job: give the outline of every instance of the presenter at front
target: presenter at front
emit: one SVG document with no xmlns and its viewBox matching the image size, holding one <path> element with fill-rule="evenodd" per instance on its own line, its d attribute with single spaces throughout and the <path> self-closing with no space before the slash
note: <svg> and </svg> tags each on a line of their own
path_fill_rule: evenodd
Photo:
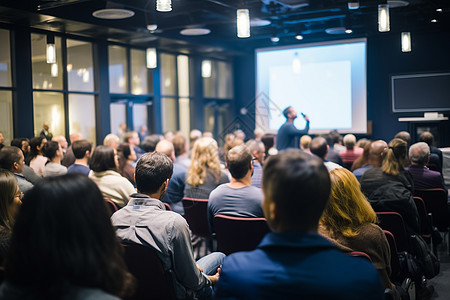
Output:
<svg viewBox="0 0 450 300">
<path fill-rule="evenodd" d="M 299 148 L 299 141 L 302 135 L 308 134 L 309 129 L 310 121 L 308 117 L 302 113 L 303 118 L 306 120 L 306 127 L 302 130 L 297 129 L 294 124 L 294 120 L 297 118 L 297 114 L 291 106 L 289 106 L 283 110 L 283 114 L 286 118 L 286 122 L 282 125 L 278 131 L 276 138 L 276 146 L 279 151 L 289 148 Z"/>
</svg>

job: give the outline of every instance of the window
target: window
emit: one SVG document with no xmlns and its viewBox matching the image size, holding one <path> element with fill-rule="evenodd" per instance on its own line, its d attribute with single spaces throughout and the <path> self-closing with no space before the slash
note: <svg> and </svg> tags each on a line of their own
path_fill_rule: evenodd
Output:
<svg viewBox="0 0 450 300">
<path fill-rule="evenodd" d="M 126 53 L 126 48 L 118 46 L 109 46 L 109 70 L 110 92 L 113 93 L 128 93 L 128 63 Z"/>
<path fill-rule="evenodd" d="M 69 132 L 72 133 L 77 132 L 81 133 L 83 137 L 94 144 L 96 144 L 96 131 L 95 104 L 95 99 L 94 95 L 70 94 L 69 97 Z"/>
<path fill-rule="evenodd" d="M 94 92 L 93 68 L 92 45 L 91 43 L 82 41 L 67 39 L 67 62 L 68 84 L 68 89 L 72 91 Z"/>
<path fill-rule="evenodd" d="M 139 50 L 131 49 L 131 88 L 132 86 L 131 93 L 138 95 L 144 94 L 148 94 L 148 70 L 146 67 L 146 58 L 145 51 Z"/>
<path fill-rule="evenodd" d="M 9 30 L 0 29 L 0 39 L 3 43 L 0 43 L 0 87 L 6 88 L 1 90 L 0 91 L 0 131 L 3 135 L 4 139 L 3 144 L 8 145 L 13 137 L 13 122 L 12 99 L 12 93 L 11 66 L 10 43 L 10 34 Z"/>
<path fill-rule="evenodd" d="M 45 121 L 49 123 L 50 130 L 53 134 L 53 136 L 65 136 L 65 118 L 64 120 L 65 113 L 63 97 L 63 93 L 51 92 L 34 92 L 33 99 L 34 97 L 34 130 L 35 136 L 38 136 Z"/>
<path fill-rule="evenodd" d="M 203 77 L 204 89 L 204 98 L 232 99 L 234 94 L 233 90 L 232 77 L 232 66 L 230 62 L 216 61 L 213 60 L 211 63 L 211 77 Z"/>
<path fill-rule="evenodd" d="M 55 37 L 56 57 L 56 63 L 52 64 L 47 63 L 46 53 L 47 45 L 47 36 L 42 34 L 31 34 L 32 58 L 33 86 L 34 89 L 54 90 L 63 90 L 62 61 L 62 49 L 61 44 L 62 42 L 60 37 Z"/>
</svg>

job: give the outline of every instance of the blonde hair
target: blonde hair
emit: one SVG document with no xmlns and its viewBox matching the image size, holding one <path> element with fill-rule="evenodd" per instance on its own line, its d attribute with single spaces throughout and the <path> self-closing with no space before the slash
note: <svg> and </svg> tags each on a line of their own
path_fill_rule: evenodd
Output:
<svg viewBox="0 0 450 300">
<path fill-rule="evenodd" d="M 383 173 L 394 176 L 399 175 L 400 171 L 404 170 L 403 166 L 405 163 L 407 156 L 407 142 L 399 138 L 395 138 L 389 142 L 389 147 L 386 152 L 385 158 L 384 158 L 381 166 Z"/>
<path fill-rule="evenodd" d="M 370 204 L 361 191 L 359 183 L 354 175 L 348 170 L 344 168 L 339 168 L 330 172 L 331 185 L 332 185 L 329 201 L 324 211 L 320 220 L 320 225 L 324 226 L 332 235 L 341 234 L 346 237 L 351 237 L 359 234 L 358 229 L 363 223 L 376 223 L 377 219 L 376 214 Z"/>
<path fill-rule="evenodd" d="M 216 183 L 218 184 L 221 172 L 220 167 L 220 162 L 218 156 L 218 147 L 217 143 L 213 138 L 207 137 L 202 137 L 195 142 L 193 148 L 191 160 L 191 164 L 186 175 L 186 182 L 191 185 L 195 187 L 204 184 L 205 176 L 208 169 L 216 178 Z"/>
</svg>

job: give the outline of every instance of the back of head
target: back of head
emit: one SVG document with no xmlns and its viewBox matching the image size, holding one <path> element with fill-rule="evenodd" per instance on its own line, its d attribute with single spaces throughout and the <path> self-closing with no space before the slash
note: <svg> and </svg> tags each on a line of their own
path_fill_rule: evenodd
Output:
<svg viewBox="0 0 450 300">
<path fill-rule="evenodd" d="M 172 159 L 174 158 L 174 148 L 173 143 L 167 140 L 161 140 L 156 146 L 155 151 L 159 153 L 165 154 L 167 156 Z"/>
<path fill-rule="evenodd" d="M 300 145 L 301 149 L 309 149 L 310 144 L 312 140 L 312 138 L 308 135 L 303 135 L 300 139 Z"/>
<path fill-rule="evenodd" d="M 330 135 L 332 142 L 332 144 L 339 144 L 341 142 L 342 138 L 342 136 L 336 131 L 332 131 L 331 133 L 330 131 Z"/>
<path fill-rule="evenodd" d="M 382 169 L 383 173 L 394 176 L 399 174 L 403 169 L 403 165 L 407 158 L 407 143 L 403 140 L 398 138 L 394 138 L 394 139 L 390 141 L 385 157 L 382 163 Z"/>
<path fill-rule="evenodd" d="M 23 138 L 16 138 L 11 141 L 11 146 L 14 146 L 20 148 L 18 149 L 22 149 L 22 145 L 24 141 L 28 142 L 30 141 L 26 138 L 22 137 Z"/>
<path fill-rule="evenodd" d="M 40 147 L 42 142 L 44 139 L 44 137 L 40 136 L 39 137 L 35 137 L 31 138 L 29 143 L 30 145 L 30 151 L 33 158 L 39 154 L 39 149 L 38 151 L 37 147 Z"/>
<path fill-rule="evenodd" d="M 71 133 L 69 137 L 71 144 L 72 144 L 76 141 L 82 140 L 83 138 L 82 134 L 78 132 L 75 132 Z"/>
<path fill-rule="evenodd" d="M 348 134 L 344 136 L 343 142 L 347 149 L 353 149 L 356 143 L 356 137 L 352 134 Z"/>
<path fill-rule="evenodd" d="M 369 155 L 369 163 L 377 167 L 381 166 L 382 161 L 385 153 L 388 147 L 387 143 L 385 141 L 381 140 L 376 140 L 370 144 Z"/>
<path fill-rule="evenodd" d="M 161 139 L 162 139 L 160 135 L 154 134 L 151 135 L 146 137 L 142 143 L 141 144 L 142 149 L 147 152 L 151 152 L 155 151 L 156 146 Z"/>
<path fill-rule="evenodd" d="M 50 160 L 54 158 L 56 155 L 56 153 L 59 149 L 59 143 L 55 141 L 48 141 L 44 146 L 42 151 L 44 156 L 50 159 Z"/>
<path fill-rule="evenodd" d="M 427 131 L 425 132 L 423 132 L 420 137 L 420 142 L 424 142 L 428 144 L 429 147 L 433 146 L 434 142 L 434 137 L 432 133 Z"/>
<path fill-rule="evenodd" d="M 242 144 L 235 147 L 230 150 L 227 155 L 226 159 L 226 163 L 227 167 L 230 172 L 232 177 L 238 180 L 244 178 L 250 169 L 251 168 L 250 164 L 252 163 L 252 155 L 250 151 L 246 146 Z"/>
<path fill-rule="evenodd" d="M 246 145 L 252 155 L 253 155 L 254 152 L 263 152 L 265 151 L 265 147 L 263 142 L 261 141 L 250 139 L 252 140 L 247 141 Z"/>
<path fill-rule="evenodd" d="M 91 152 L 92 148 L 92 143 L 86 140 L 77 140 L 79 141 L 75 141 L 72 145 L 72 150 L 76 159 L 81 159 L 85 157 L 87 151 Z"/>
<path fill-rule="evenodd" d="M 150 152 L 152 153 L 147 153 L 141 156 L 136 166 L 135 173 L 135 179 L 138 192 L 147 194 L 151 194 L 156 192 L 162 185 L 166 180 L 171 178 L 173 171 L 173 164 L 167 155 L 161 153 L 155 152 Z"/>
<path fill-rule="evenodd" d="M 218 177 L 220 173 L 220 162 L 218 156 L 218 149 L 217 142 L 213 138 L 207 137 L 202 137 L 195 142 L 192 150 L 192 154 L 191 159 L 192 161 L 187 173 L 186 182 L 191 185 L 196 186 L 203 184 L 206 176 L 206 171 L 207 169 L 211 171 Z"/>
<path fill-rule="evenodd" d="M 17 181 L 14 175 L 9 171 L 4 169 L 0 169 L 0 226 L 5 230 L 11 232 L 14 224 L 14 217 L 11 211 L 10 207 L 13 202 L 17 192 Z"/>
<path fill-rule="evenodd" d="M 4 146 L 0 151 L 0 168 L 2 168 L 6 170 L 11 171 L 13 170 L 14 164 L 15 162 L 18 163 L 22 156 L 21 151 L 18 147 L 12 146 Z"/>
<path fill-rule="evenodd" d="M 189 136 L 191 147 L 194 145 L 192 144 L 196 142 L 195 141 L 202 137 L 202 134 L 200 130 L 194 129 L 192 130 L 191 131 Z"/>
<path fill-rule="evenodd" d="M 315 137 L 311 142 L 309 146 L 311 153 L 312 153 L 318 156 L 319 158 L 324 159 L 325 159 L 328 149 L 328 145 L 326 139 L 322 137 Z"/>
<path fill-rule="evenodd" d="M 412 145 L 409 149 L 409 158 L 412 163 L 420 166 L 424 166 L 427 164 L 430 154 L 430 148 L 427 143 L 423 142 L 419 142 Z"/>
<path fill-rule="evenodd" d="M 93 152 L 90 158 L 89 165 L 90 169 L 95 172 L 100 172 L 110 170 L 116 170 L 115 155 L 114 149 L 108 146 L 97 146 Z"/>
<path fill-rule="evenodd" d="M 328 200 L 330 189 L 330 180 L 327 169 L 323 164 L 322 160 L 299 150 L 289 149 L 269 157 L 264 166 L 263 173 L 263 179 L 264 203 L 265 213 L 271 227 L 278 231 L 305 231 L 316 230 L 319 219 Z M 268 215 L 267 203 L 275 203 L 278 215 L 273 218 Z"/>
<path fill-rule="evenodd" d="M 409 132 L 405 131 L 401 131 L 397 133 L 394 138 L 396 138 L 401 139 L 407 143 L 407 146 L 408 148 L 411 143 L 411 137 Z"/>
<path fill-rule="evenodd" d="M 103 145 L 113 147 L 111 148 L 115 148 L 119 145 L 120 141 L 119 137 L 116 135 L 111 133 L 107 135 L 106 135 L 103 142 Z"/>
<path fill-rule="evenodd" d="M 355 176 L 348 170 L 344 168 L 335 169 L 330 172 L 331 185 L 332 187 L 329 201 L 320 220 L 320 224 L 327 228 L 332 234 L 341 234 L 347 237 L 355 236 L 359 233 L 358 228 L 365 223 L 375 223 L 377 219 L 374 211 L 369 203 L 361 191 L 359 183 Z"/>
<path fill-rule="evenodd" d="M 123 141 L 126 143 L 132 144 L 132 141 L 129 140 L 131 140 L 135 137 L 137 136 L 137 132 L 133 131 L 129 131 L 127 132 L 126 132 L 124 136 Z"/>
<path fill-rule="evenodd" d="M 130 277 L 126 270 L 121 254 L 119 245 L 109 218 L 109 214 L 101 193 L 96 184 L 85 176 L 78 174 L 68 174 L 64 176 L 45 178 L 39 182 L 30 190 L 26 194 L 23 200 L 23 204 L 17 217 L 9 251 L 5 265 L 7 281 L 13 284 L 26 286 L 41 294 L 35 299 L 63 299 L 62 295 L 67 291 L 70 285 L 98 288 L 115 295 L 121 295 L 126 286 L 126 279 Z"/>
<path fill-rule="evenodd" d="M 172 140 L 173 145 L 175 153 L 176 158 L 177 157 L 187 152 L 187 139 L 181 134 L 176 134 Z"/>
</svg>

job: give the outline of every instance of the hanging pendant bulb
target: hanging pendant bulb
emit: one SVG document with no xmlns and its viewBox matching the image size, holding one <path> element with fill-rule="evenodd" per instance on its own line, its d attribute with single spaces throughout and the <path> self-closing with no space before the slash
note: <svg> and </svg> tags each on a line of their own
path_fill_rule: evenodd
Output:
<svg viewBox="0 0 450 300">
<path fill-rule="evenodd" d="M 247 9 L 238 9 L 237 12 L 237 36 L 240 38 L 246 38 L 250 37 L 250 23 L 249 10 Z"/>
<path fill-rule="evenodd" d="M 402 52 L 411 52 L 411 37 L 410 32 L 402 32 L 401 35 L 401 40 Z"/>
<path fill-rule="evenodd" d="M 205 78 L 210 78 L 212 74 L 212 64 L 211 60 L 203 60 L 202 63 L 201 72 L 202 70 L 202 77 Z"/>
<path fill-rule="evenodd" d="M 56 56 L 55 37 L 52 35 L 48 35 L 47 37 L 46 56 L 47 63 L 52 64 L 56 63 Z"/>
<path fill-rule="evenodd" d="M 146 64 L 147 68 L 152 69 L 156 68 L 157 66 L 157 53 L 156 48 L 147 48 L 146 51 Z"/>
<path fill-rule="evenodd" d="M 389 9 L 389 5 L 387 4 L 382 4 L 378 5 L 378 30 L 381 32 L 386 32 L 390 31 L 390 26 Z"/>
<path fill-rule="evenodd" d="M 168 12 L 172 11 L 172 5 L 171 0 L 157 0 L 156 5 L 156 10 L 160 12 Z"/>
</svg>

